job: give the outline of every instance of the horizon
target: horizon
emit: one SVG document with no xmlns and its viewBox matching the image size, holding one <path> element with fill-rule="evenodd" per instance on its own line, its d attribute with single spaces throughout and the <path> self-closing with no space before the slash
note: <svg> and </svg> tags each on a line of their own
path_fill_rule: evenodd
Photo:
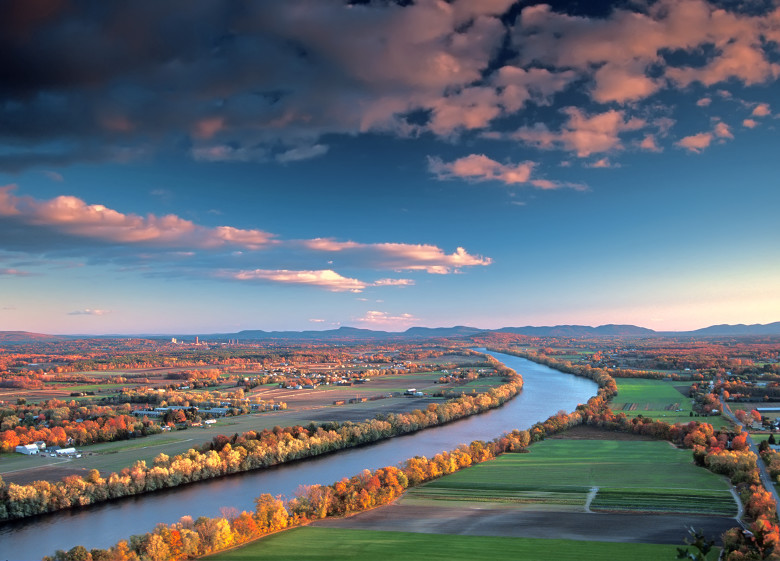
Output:
<svg viewBox="0 0 780 561">
<path fill-rule="evenodd" d="M 113 3 L 97 9 L 55 2 L 46 11 L 19 0 L 0 24 L 5 80 L 0 92 L 0 300 L 0 330 L 58 334 L 219 333 L 256 329 L 283 331 L 329 330 L 344 326 L 398 332 L 413 326 L 470 325 L 506 326 L 635 325 L 658 331 L 688 331 L 719 324 L 768 324 L 780 317 L 780 251 L 778 129 L 780 114 L 780 9 L 760 3 L 687 0 L 521 3 L 508 0 L 371 4 L 291 0 L 274 6 L 197 3 L 187 12 L 166 4 Z"/>
<path fill-rule="evenodd" d="M 246 331 L 259 331 L 267 333 L 277 333 L 328 332 L 343 329 L 368 330 L 374 332 L 386 332 L 392 334 L 401 334 L 416 328 L 429 329 L 453 329 L 458 328 L 475 329 L 488 332 L 503 329 L 522 329 L 526 328 L 539 329 L 547 329 L 563 327 L 581 327 L 595 329 L 603 327 L 636 327 L 642 329 L 652 329 L 641 325 L 633 324 L 622 324 L 610 323 L 594 325 L 582 324 L 565 323 L 552 325 L 506 325 L 488 328 L 462 324 L 446 326 L 438 325 L 434 326 L 414 325 L 397 330 L 363 327 L 352 325 L 344 325 L 325 329 L 283 330 L 264 328 L 248 328 L 233 332 L 207 331 L 191 332 L 187 333 L 180 331 L 158 332 L 140 331 L 132 332 L 74 333 L 34 332 L 19 330 L 0 330 L 0 333 L 11 333 L 15 332 L 68 337 L 130 337 L 134 336 L 143 337 L 190 337 L 216 335 L 229 335 L 236 334 Z M 657 333 L 683 333 L 721 326 L 740 327 L 745 326 L 749 327 L 771 325 L 780 321 L 750 324 L 746 323 L 715 323 L 684 330 L 651 330 Z"/>
</svg>

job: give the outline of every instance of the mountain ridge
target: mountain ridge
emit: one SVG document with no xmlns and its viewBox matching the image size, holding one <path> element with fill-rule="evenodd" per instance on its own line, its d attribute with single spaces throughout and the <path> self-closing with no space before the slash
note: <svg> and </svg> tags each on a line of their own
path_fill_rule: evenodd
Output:
<svg viewBox="0 0 780 561">
<path fill-rule="evenodd" d="M 244 330 L 233 333 L 216 333 L 199 335 L 200 339 L 206 341 L 226 341 L 230 340 L 247 341 L 272 340 L 310 341 L 367 340 L 397 339 L 408 340 L 456 337 L 469 337 L 480 334 L 507 333 L 538 337 L 610 337 L 619 336 L 628 337 L 743 336 L 780 335 L 780 321 L 766 324 L 720 324 L 689 331 L 655 331 L 651 329 L 628 324 L 607 324 L 598 326 L 570 325 L 507 327 L 496 329 L 482 329 L 470 326 L 436 327 L 415 326 L 400 332 L 395 332 L 345 326 L 329 330 L 280 331 Z M 196 335 L 159 334 L 107 335 L 54 335 L 22 331 L 0 331 L 0 344 L 19 344 L 39 342 L 55 342 L 94 338 L 106 338 L 125 339 L 142 337 L 154 339 L 192 337 Z"/>
</svg>

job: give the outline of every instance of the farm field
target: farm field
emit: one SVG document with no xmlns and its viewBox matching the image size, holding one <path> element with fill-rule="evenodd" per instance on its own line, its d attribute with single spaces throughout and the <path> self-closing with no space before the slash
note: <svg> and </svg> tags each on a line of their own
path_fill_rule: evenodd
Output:
<svg viewBox="0 0 780 561">
<path fill-rule="evenodd" d="M 692 408 L 691 399 L 680 392 L 675 386 L 680 386 L 680 382 L 660 380 L 625 378 L 615 378 L 618 386 L 618 395 L 612 400 L 611 407 L 615 413 L 621 412 L 632 418 L 639 415 L 665 421 L 670 424 L 679 423 L 686 423 L 692 420 L 691 416 Z M 694 419 L 710 423 L 716 428 L 729 427 L 729 423 L 725 418 L 718 416 Z"/>
<path fill-rule="evenodd" d="M 676 545 L 628 544 L 609 542 L 542 539 L 453 535 L 311 527 L 303 527 L 272 535 L 240 548 L 205 558 L 217 561 L 283 560 L 308 561 L 380 559 L 390 561 L 402 561 L 423 559 L 491 561 L 498 559 L 517 561 L 602 561 L 606 559 L 631 559 L 635 561 L 656 561 L 660 559 L 675 559 Z M 712 558 L 717 559 L 716 551 Z"/>
<path fill-rule="evenodd" d="M 287 411 L 260 413 L 221 418 L 213 425 L 163 433 L 140 438 L 80 447 L 86 455 L 77 459 L 56 458 L 10 454 L 0 455 L 0 473 L 5 481 L 22 484 L 41 479 L 53 481 L 72 474 L 85 475 L 90 469 L 98 469 L 103 475 L 130 466 L 139 459 L 150 465 L 155 457 L 161 453 L 173 456 L 210 441 L 216 436 L 222 434 L 229 436 L 253 430 L 271 429 L 275 426 L 305 425 L 311 422 L 338 421 L 359 421 L 372 418 L 378 414 L 409 412 L 415 409 L 424 409 L 429 402 L 441 401 L 441 398 L 397 397 L 340 406 L 331 405 L 334 400 L 369 394 L 365 384 L 348 387 L 331 386 L 308 390 L 286 390 L 277 388 L 270 390 L 275 399 L 291 403 Z M 430 372 L 424 377 L 416 374 L 414 381 L 418 387 L 439 386 Z M 388 387 L 402 386 L 404 375 L 395 380 L 385 380 Z M 459 386 L 468 391 L 467 386 Z"/>
<path fill-rule="evenodd" d="M 530 447 L 528 453 L 508 454 L 409 490 L 401 500 L 402 504 L 434 504 L 439 501 L 458 502 L 464 506 L 531 505 L 566 510 L 589 510 L 704 514 L 720 516 L 735 516 L 737 508 L 726 480 L 692 464 L 690 451 L 675 449 L 666 442 L 650 441 L 567 440 L 561 439 L 539 442 Z"/>
</svg>

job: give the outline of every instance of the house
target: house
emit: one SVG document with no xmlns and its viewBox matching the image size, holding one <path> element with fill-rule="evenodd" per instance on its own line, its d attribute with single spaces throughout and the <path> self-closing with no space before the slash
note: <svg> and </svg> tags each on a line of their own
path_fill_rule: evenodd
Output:
<svg viewBox="0 0 780 561">
<path fill-rule="evenodd" d="M 34 444 L 28 444 L 24 445 L 20 445 L 15 447 L 15 452 L 27 455 L 31 455 L 38 454 L 39 450 L 38 446 Z"/>
</svg>

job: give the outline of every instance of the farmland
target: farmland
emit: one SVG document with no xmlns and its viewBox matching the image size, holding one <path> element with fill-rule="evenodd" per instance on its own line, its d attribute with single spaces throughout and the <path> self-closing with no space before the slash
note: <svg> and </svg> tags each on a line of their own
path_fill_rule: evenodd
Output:
<svg viewBox="0 0 780 561">
<path fill-rule="evenodd" d="M 616 413 L 621 412 L 630 417 L 643 416 L 661 420 L 670 424 L 691 422 L 694 415 L 691 400 L 687 395 L 687 388 L 689 384 L 667 380 L 659 380 L 635 378 L 615 378 L 618 386 L 618 394 L 612 401 L 611 407 Z M 696 418 L 697 421 L 707 422 L 718 428 L 729 426 L 728 420 L 716 415 L 705 418 Z"/>
<path fill-rule="evenodd" d="M 526 454 L 507 454 L 495 460 L 469 468 L 410 490 L 402 500 L 403 504 L 446 502 L 456 501 L 473 506 L 495 503 L 501 505 L 528 505 L 567 510 L 616 511 L 634 511 L 664 513 L 687 513 L 732 516 L 736 515 L 736 505 L 725 480 L 692 464 L 689 451 L 675 449 L 666 442 L 589 440 L 549 440 L 533 445 Z"/>
<path fill-rule="evenodd" d="M 593 541 L 588 542 L 560 539 L 553 540 L 543 539 L 411 533 L 313 527 L 304 527 L 273 535 L 241 548 L 220 553 L 207 558 L 215 561 L 284 560 L 312 561 L 380 559 L 390 561 L 410 561 L 419 559 L 442 560 L 481 560 L 510 559 L 514 561 L 597 561 L 630 558 L 634 561 L 656 561 L 660 559 L 674 559 L 677 547 L 668 545 L 633 544 Z"/>
</svg>

